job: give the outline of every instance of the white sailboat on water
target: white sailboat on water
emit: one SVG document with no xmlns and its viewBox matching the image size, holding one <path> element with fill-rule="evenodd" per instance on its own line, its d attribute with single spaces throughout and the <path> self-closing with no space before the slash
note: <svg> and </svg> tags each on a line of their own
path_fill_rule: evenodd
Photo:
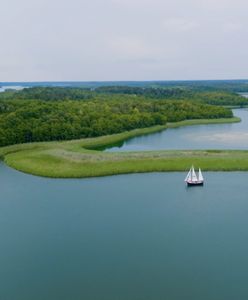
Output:
<svg viewBox="0 0 248 300">
<path fill-rule="evenodd" d="M 196 173 L 193 166 L 192 166 L 187 175 L 185 179 L 185 181 L 189 187 L 190 186 L 203 185 L 204 181 L 204 180 L 200 167 L 197 175 Z"/>
</svg>

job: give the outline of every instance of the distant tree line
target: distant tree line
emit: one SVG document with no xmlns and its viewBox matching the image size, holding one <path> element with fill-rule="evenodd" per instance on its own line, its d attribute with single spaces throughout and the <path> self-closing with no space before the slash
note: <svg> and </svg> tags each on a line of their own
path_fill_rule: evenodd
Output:
<svg viewBox="0 0 248 300">
<path fill-rule="evenodd" d="M 17 100 L 40 100 L 50 101 L 73 100 L 79 100 L 92 99 L 94 96 L 90 89 L 75 88 L 67 87 L 33 87 L 31 88 L 25 88 L 21 90 L 7 90 L 0 94 L 0 100 L 14 99 Z"/>
<path fill-rule="evenodd" d="M 152 100 L 152 99 L 171 100 L 181 100 L 199 102 L 215 105 L 244 106 L 248 106 L 248 99 L 232 92 L 218 91 L 199 91 L 178 86 L 179 87 L 146 87 L 124 86 L 104 86 L 90 89 L 89 88 L 71 87 L 40 87 L 26 88 L 20 91 L 10 91 L 10 90 L 0 94 L 0 100 L 6 100 L 10 99 L 14 100 L 37 100 L 52 101 L 75 100 L 79 101 L 84 100 L 102 100 L 109 99 L 116 100 L 124 98 L 126 96 L 135 98 L 135 97 Z"/>
<path fill-rule="evenodd" d="M 107 86 L 105 87 L 99 87 L 95 89 L 96 94 L 97 93 L 119 94 L 137 95 L 144 96 L 149 98 L 162 99 L 170 99 L 175 98 L 179 99 L 191 97 L 193 93 L 189 90 L 184 89 L 179 87 L 171 88 L 161 88 L 145 87 L 147 88 L 142 87 L 122 86 Z"/>
<path fill-rule="evenodd" d="M 243 97 L 240 95 L 232 92 L 218 91 L 196 91 L 192 89 L 188 89 L 184 87 L 177 87 L 163 88 L 159 87 L 155 88 L 147 87 L 149 88 L 136 87 L 114 86 L 110 87 L 101 87 L 94 89 L 98 93 L 117 94 L 136 95 L 141 96 L 152 99 L 166 99 L 181 100 L 198 101 L 204 103 L 215 105 L 219 105 L 240 106 L 244 106 L 248 105 L 248 98 Z"/>
</svg>

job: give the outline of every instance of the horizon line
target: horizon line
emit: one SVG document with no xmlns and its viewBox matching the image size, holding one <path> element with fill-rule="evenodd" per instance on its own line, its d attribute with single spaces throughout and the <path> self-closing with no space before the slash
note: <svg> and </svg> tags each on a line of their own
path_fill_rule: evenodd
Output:
<svg viewBox="0 0 248 300">
<path fill-rule="evenodd" d="M 157 79 L 151 80 L 54 80 L 28 81 L 27 80 L 23 81 L 0 81 L 0 84 L 7 83 L 52 83 L 50 82 L 57 83 L 95 83 L 100 82 L 104 83 L 113 82 L 149 82 L 191 82 L 218 81 L 244 81 L 248 80 L 248 78 L 239 79 L 241 78 L 237 79 L 174 79 L 166 80 L 160 79 L 162 80 Z"/>
</svg>

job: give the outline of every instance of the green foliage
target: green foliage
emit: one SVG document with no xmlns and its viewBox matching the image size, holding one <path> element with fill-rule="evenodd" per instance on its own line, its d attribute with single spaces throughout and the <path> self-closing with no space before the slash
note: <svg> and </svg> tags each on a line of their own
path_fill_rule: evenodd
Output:
<svg viewBox="0 0 248 300">
<path fill-rule="evenodd" d="M 118 86 L 103 86 L 90 89 L 75 87 L 40 87 L 26 88 L 20 91 L 8 91 L 0 94 L 0 100 L 37 100 L 52 101 L 75 100 L 81 101 L 94 100 L 109 100 L 134 99 L 136 98 L 143 99 L 178 100 L 182 100 L 198 102 L 215 105 L 242 106 L 248 105 L 248 99 L 232 92 L 224 91 L 217 89 L 194 88 L 194 85 L 177 86 L 162 86 L 152 87 Z"/>
<path fill-rule="evenodd" d="M 140 95 L 147 98 L 154 99 L 167 99 L 180 100 L 195 101 L 215 105 L 241 106 L 242 107 L 248 105 L 248 98 L 243 97 L 237 94 L 231 92 L 219 91 L 196 91 L 184 88 L 176 87 L 160 88 L 162 87 L 154 88 L 128 87 L 121 86 L 115 86 L 111 87 L 101 87 L 94 90 L 99 93 L 116 94 L 136 95 Z"/>
<path fill-rule="evenodd" d="M 80 101 L 65 100 L 57 101 L 23 100 L 5 100 L 0 101 L 0 146 L 37 141 L 42 141 L 65 140 L 99 136 L 127 131 L 138 128 L 143 128 L 158 125 L 164 125 L 168 122 L 173 122 L 191 119 L 200 119 L 229 118 L 233 116 L 231 110 L 226 108 L 185 101 L 159 100 L 151 100 L 140 97 L 126 96 L 116 96 L 112 97 L 104 95 L 100 99 L 96 99 Z"/>
<path fill-rule="evenodd" d="M 134 95 L 138 95 L 150 98 L 159 99 L 180 99 L 190 97 L 192 96 L 192 92 L 188 90 L 179 87 L 169 88 L 171 87 L 166 88 L 162 88 L 156 87 L 158 88 L 149 87 L 143 88 L 143 87 L 121 86 L 107 86 L 103 87 L 95 88 L 95 92 L 100 94 L 104 93 L 111 94 L 119 94 Z"/>
<path fill-rule="evenodd" d="M 25 89 L 19 91 L 13 90 L 9 90 L 3 93 L 0 93 L 0 99 L 33 100 L 44 100 L 48 101 L 69 100 L 81 100 L 90 99 L 94 97 L 89 89 L 76 88 L 66 87 L 67 88 L 61 87 L 34 87 L 32 88 L 23 88 Z"/>
<path fill-rule="evenodd" d="M 208 93 L 197 93 L 179 88 L 162 89 L 164 88 L 123 87 L 102 87 L 94 90 L 78 88 L 42 87 L 36 87 L 19 91 L 9 91 L 0 94 L 0 146 L 37 141 L 65 140 L 99 136 L 118 133 L 135 129 L 149 127 L 157 125 L 165 125 L 167 121 L 172 122 L 193 119 L 204 119 L 227 118 L 233 117 L 231 110 L 220 107 L 207 105 L 203 103 L 216 104 L 232 104 L 237 103 L 242 106 L 247 99 L 233 94 L 220 92 Z"/>
<path fill-rule="evenodd" d="M 236 106 L 243 107 L 248 105 L 248 98 L 246 98 L 237 94 L 219 91 L 214 91 L 216 92 L 205 92 L 197 93 L 194 95 L 194 99 L 196 99 L 204 103 L 215 105 L 232 106 Z"/>
</svg>

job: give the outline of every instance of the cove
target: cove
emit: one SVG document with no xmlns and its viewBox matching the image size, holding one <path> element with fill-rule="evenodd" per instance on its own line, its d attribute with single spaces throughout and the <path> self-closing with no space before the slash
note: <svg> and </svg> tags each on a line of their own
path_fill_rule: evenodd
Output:
<svg viewBox="0 0 248 300">
<path fill-rule="evenodd" d="M 164 150 L 186 150 L 192 149 L 196 150 L 211 149 L 234 150 L 236 149 L 243 150 L 248 149 L 248 110 L 244 109 L 234 109 L 233 111 L 234 115 L 242 119 L 241 123 L 217 124 L 186 126 L 175 128 L 170 128 L 163 131 L 146 135 L 136 137 L 125 141 L 117 145 L 109 147 L 105 150 L 111 152 L 126 151 L 141 151 Z"/>
</svg>

